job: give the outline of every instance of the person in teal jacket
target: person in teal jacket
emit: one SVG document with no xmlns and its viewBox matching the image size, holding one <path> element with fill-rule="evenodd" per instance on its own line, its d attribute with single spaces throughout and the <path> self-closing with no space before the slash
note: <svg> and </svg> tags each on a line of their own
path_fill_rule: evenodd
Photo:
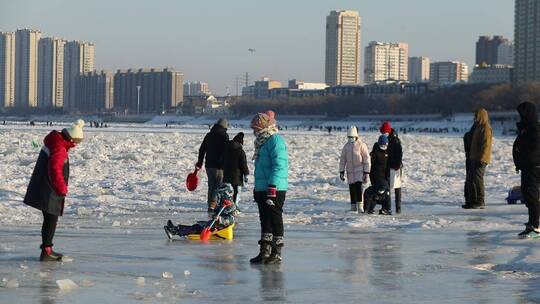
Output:
<svg viewBox="0 0 540 304">
<path fill-rule="evenodd" d="M 282 212 L 288 186 L 288 156 L 287 147 L 283 137 L 279 134 L 276 126 L 275 115 L 274 111 L 268 111 L 264 113 L 259 113 L 252 119 L 251 124 L 255 137 L 255 152 L 253 158 L 255 162 L 255 181 L 254 198 L 258 205 L 261 230 L 260 251 L 258 255 L 249 261 L 253 264 L 277 264 L 281 262 L 281 250 L 283 246 L 283 238 L 284 232 Z"/>
</svg>

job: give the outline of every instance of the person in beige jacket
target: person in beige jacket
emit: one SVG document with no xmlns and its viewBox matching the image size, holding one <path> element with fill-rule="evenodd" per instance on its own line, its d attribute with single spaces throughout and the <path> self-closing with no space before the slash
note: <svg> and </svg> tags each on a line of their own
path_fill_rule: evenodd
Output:
<svg viewBox="0 0 540 304">
<path fill-rule="evenodd" d="M 492 129 L 489 120 L 488 113 L 484 108 L 479 108 L 475 113 L 474 124 L 470 131 L 471 135 L 464 145 L 470 147 L 466 181 L 466 203 L 462 207 L 465 209 L 485 209 L 484 180 L 484 176 L 486 167 L 491 161 L 492 139 Z"/>
<path fill-rule="evenodd" d="M 342 150 L 339 165 L 340 179 L 345 182 L 345 172 L 347 175 L 347 179 L 349 186 L 351 205 L 351 211 L 356 212 L 364 212 L 363 208 L 362 189 L 362 183 L 367 183 L 370 170 L 370 157 L 368 149 L 365 143 L 363 143 L 359 137 L 357 129 L 355 126 L 351 126 L 348 131 L 348 141 L 344 146 Z"/>
</svg>

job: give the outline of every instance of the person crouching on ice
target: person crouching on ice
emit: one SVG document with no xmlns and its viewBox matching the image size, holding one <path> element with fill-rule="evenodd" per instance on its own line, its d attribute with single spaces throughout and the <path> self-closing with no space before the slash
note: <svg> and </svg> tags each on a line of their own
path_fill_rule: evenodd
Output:
<svg viewBox="0 0 540 304">
<path fill-rule="evenodd" d="M 42 234 L 42 239 L 40 261 L 61 261 L 63 255 L 52 250 L 53 244 L 52 242 L 56 229 L 58 217 L 63 215 L 65 200 L 68 191 L 69 169 L 69 159 L 68 154 L 70 149 L 74 147 L 83 140 L 83 132 L 84 120 L 77 120 L 71 127 L 63 129 L 61 132 L 54 130 L 47 135 L 44 139 L 44 145 L 41 149 L 24 199 L 24 203 L 30 206 L 42 211 L 44 219 L 41 232 Z"/>
<path fill-rule="evenodd" d="M 348 131 L 348 141 L 344 146 L 342 150 L 339 165 L 340 179 L 345 182 L 345 173 L 347 173 L 347 178 L 349 186 L 351 207 L 351 211 L 356 212 L 364 212 L 364 209 L 362 197 L 362 183 L 367 183 L 368 177 L 370 170 L 370 158 L 368 149 L 365 143 L 363 143 L 359 137 L 356 126 L 351 126 Z"/>
<path fill-rule="evenodd" d="M 388 144 L 388 137 L 383 134 L 378 138 L 378 142 L 374 144 L 371 154 L 371 168 L 369 176 L 370 177 L 371 185 L 364 193 L 365 210 L 369 213 L 373 213 L 373 209 L 378 202 L 383 206 L 378 213 L 384 215 L 391 215 L 390 194 L 390 187 L 388 178 L 388 154 L 387 150 Z"/>
<path fill-rule="evenodd" d="M 184 236 L 192 234 L 200 234 L 204 228 L 209 226 L 215 218 L 215 223 L 211 230 L 220 230 L 232 225 L 235 221 L 234 215 L 236 210 L 236 206 L 233 201 L 233 188 L 231 184 L 227 183 L 223 184 L 217 189 L 216 196 L 219 205 L 214 210 L 213 220 L 207 221 L 200 221 L 192 225 L 174 225 L 172 221 L 168 219 L 167 225 L 163 227 L 170 240 L 173 235 Z M 222 208 L 224 210 L 219 214 L 219 213 Z"/>
</svg>

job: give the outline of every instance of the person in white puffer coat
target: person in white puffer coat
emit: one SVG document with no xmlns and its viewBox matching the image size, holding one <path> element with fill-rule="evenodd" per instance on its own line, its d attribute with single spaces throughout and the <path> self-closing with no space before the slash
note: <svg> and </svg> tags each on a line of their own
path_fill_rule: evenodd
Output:
<svg viewBox="0 0 540 304">
<path fill-rule="evenodd" d="M 348 131 L 348 141 L 344 146 L 342 150 L 339 165 L 340 179 L 345 182 L 345 173 L 346 173 L 349 186 L 351 205 L 351 211 L 356 212 L 364 212 L 363 208 L 362 189 L 362 183 L 367 183 L 370 170 L 370 155 L 366 144 L 362 142 L 359 137 L 357 129 L 355 126 L 351 126 Z"/>
</svg>

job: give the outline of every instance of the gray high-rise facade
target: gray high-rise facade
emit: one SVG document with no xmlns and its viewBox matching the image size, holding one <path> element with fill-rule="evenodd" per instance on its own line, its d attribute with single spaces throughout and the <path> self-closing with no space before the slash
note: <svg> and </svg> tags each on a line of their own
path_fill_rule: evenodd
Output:
<svg viewBox="0 0 540 304">
<path fill-rule="evenodd" d="M 343 10 L 339 11 L 331 11 L 326 20 L 326 46 L 325 69 L 325 83 L 332 86 L 339 85 L 356 85 L 361 83 L 361 74 L 360 70 L 361 60 L 361 47 L 360 43 L 361 37 L 361 19 L 357 11 Z"/>
<path fill-rule="evenodd" d="M 97 72 L 95 71 L 82 74 L 77 77 L 76 84 L 76 96 L 77 104 L 75 105 L 78 110 L 85 113 L 97 113 L 111 110 L 113 108 L 114 86 L 114 73 L 103 71 Z"/>
<path fill-rule="evenodd" d="M 0 107 L 14 107 L 15 103 L 15 33 L 6 33 L 0 32 Z"/>
<path fill-rule="evenodd" d="M 430 76 L 430 58 L 421 56 L 419 57 L 410 57 L 408 64 L 408 72 L 409 82 L 416 83 L 429 82 Z"/>
<path fill-rule="evenodd" d="M 512 65 L 512 57 L 511 53 L 513 48 L 512 42 L 508 39 L 501 36 L 480 36 L 476 44 L 476 65 L 490 65 L 501 64 Z"/>
<path fill-rule="evenodd" d="M 514 82 L 519 85 L 534 81 L 540 81 L 540 1 L 536 0 L 515 0 L 514 53 Z"/>
<path fill-rule="evenodd" d="M 70 41 L 65 44 L 64 53 L 64 110 L 68 112 L 76 110 L 76 85 L 77 77 L 83 74 L 94 71 L 94 59 L 95 47 L 93 43 L 77 41 Z"/>
<path fill-rule="evenodd" d="M 38 107 L 43 108 L 63 108 L 64 90 L 64 51 L 65 41 L 57 38 L 43 38 L 39 41 L 38 54 Z"/>
<path fill-rule="evenodd" d="M 167 68 L 162 70 L 158 69 L 118 70 L 114 76 L 114 109 L 119 112 L 136 113 L 153 113 L 167 111 L 178 106 L 183 100 L 183 74 Z"/>
<path fill-rule="evenodd" d="M 15 106 L 25 108 L 34 107 L 38 106 L 37 90 L 38 62 L 38 44 L 42 33 L 36 30 L 24 29 L 16 30 L 15 45 L 15 59 L 16 63 L 15 70 Z"/>
</svg>

